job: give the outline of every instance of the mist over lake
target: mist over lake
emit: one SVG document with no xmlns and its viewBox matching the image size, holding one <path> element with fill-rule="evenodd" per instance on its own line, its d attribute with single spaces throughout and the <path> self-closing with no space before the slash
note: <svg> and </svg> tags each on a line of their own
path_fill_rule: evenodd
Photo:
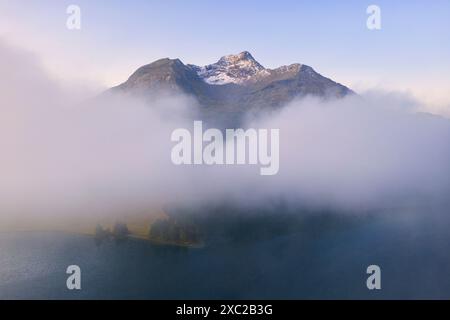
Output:
<svg viewBox="0 0 450 320">
<path fill-rule="evenodd" d="M 0 298 L 63 299 L 275 299 L 381 299 L 448 299 L 450 295 L 450 277 L 445 276 L 450 267 L 448 222 L 444 223 L 429 216 L 439 216 L 439 211 L 416 215 L 409 208 L 406 212 L 386 212 L 381 215 L 361 217 L 345 217 L 330 223 L 330 219 L 317 217 L 308 220 L 303 231 L 263 238 L 257 240 L 236 238 L 213 242 L 204 248 L 190 248 L 154 245 L 144 241 L 130 239 L 122 243 L 108 242 L 97 245 L 92 237 L 59 233 L 26 232 L 0 233 Z M 73 264 L 79 265 L 82 271 L 82 290 L 69 291 L 66 287 L 66 267 Z M 382 275 L 382 290 L 369 291 L 366 286 L 366 267 L 372 264 L 380 265 Z"/>
</svg>

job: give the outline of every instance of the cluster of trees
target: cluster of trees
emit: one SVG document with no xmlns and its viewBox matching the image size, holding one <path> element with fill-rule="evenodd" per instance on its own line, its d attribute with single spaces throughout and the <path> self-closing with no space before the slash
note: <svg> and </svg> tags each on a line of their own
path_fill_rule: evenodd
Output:
<svg viewBox="0 0 450 320">
<path fill-rule="evenodd" d="M 118 222 L 116 222 L 113 228 L 112 235 L 116 240 L 123 240 L 127 238 L 130 233 L 130 232 L 126 224 L 124 223 Z"/>
<path fill-rule="evenodd" d="M 173 218 L 163 219 L 159 220 L 152 224 L 149 234 L 149 238 L 155 240 L 167 242 L 178 243 L 185 243 L 194 244 L 199 242 L 200 240 L 199 230 L 195 225 L 178 221 Z"/>
<path fill-rule="evenodd" d="M 126 239 L 130 233 L 128 228 L 126 224 L 125 223 L 117 222 L 113 227 L 112 232 L 109 228 L 104 228 L 99 224 L 96 226 L 95 233 L 94 237 L 97 244 L 101 244 L 103 241 L 113 239 L 117 241 L 121 241 L 126 240 Z"/>
</svg>

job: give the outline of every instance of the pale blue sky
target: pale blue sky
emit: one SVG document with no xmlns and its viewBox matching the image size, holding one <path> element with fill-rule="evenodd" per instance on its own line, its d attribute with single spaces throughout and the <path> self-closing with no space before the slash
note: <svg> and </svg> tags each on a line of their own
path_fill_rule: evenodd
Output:
<svg viewBox="0 0 450 320">
<path fill-rule="evenodd" d="M 223 55 L 248 50 L 264 66 L 271 67 L 298 62 L 308 64 L 321 73 L 358 90 L 376 86 L 412 91 L 420 95 L 425 91 L 438 97 L 447 97 L 450 86 L 450 0 L 382 1 L 301 1 L 297 0 L 261 1 L 168 0 L 163 1 L 139 0 L 66 0 L 12 1 L 0 0 L 0 35 L 14 43 L 37 52 L 47 66 L 60 77 L 95 81 L 107 85 L 113 85 L 125 80 L 131 72 L 139 66 L 162 57 L 179 58 L 186 63 L 193 63 L 202 65 L 214 62 Z M 69 4 L 78 4 L 82 11 L 82 31 L 68 31 L 65 26 L 67 15 L 65 11 Z M 366 28 L 366 7 L 371 4 L 380 5 L 382 17 L 382 30 L 372 32 Z"/>
</svg>

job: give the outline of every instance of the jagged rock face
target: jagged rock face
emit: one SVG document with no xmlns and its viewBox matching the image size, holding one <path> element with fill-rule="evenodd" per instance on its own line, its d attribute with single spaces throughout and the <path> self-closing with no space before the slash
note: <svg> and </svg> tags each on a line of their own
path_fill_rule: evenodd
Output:
<svg viewBox="0 0 450 320">
<path fill-rule="evenodd" d="M 196 71 L 199 77 L 209 84 L 218 85 L 228 84 L 229 83 L 242 84 L 258 76 L 263 77 L 270 73 L 252 57 L 250 53 L 246 51 L 236 55 L 228 55 L 223 57 L 216 63 L 201 67 L 193 65 L 188 65 Z"/>
<path fill-rule="evenodd" d="M 236 55 L 228 55 L 223 57 L 216 63 L 205 66 L 185 65 L 178 59 L 161 59 L 143 67 L 134 72 L 127 81 L 120 85 L 111 89 L 112 92 L 124 92 L 130 94 L 143 94 L 151 99 L 153 95 L 163 91 L 175 92 L 187 94 L 196 98 L 200 104 L 202 112 L 199 116 L 206 120 L 215 120 L 231 124 L 238 122 L 242 115 L 250 111 L 279 108 L 295 98 L 310 95 L 326 98 L 338 98 L 353 93 L 350 89 L 319 74 L 307 65 L 294 64 L 273 69 L 266 69 L 254 59 L 249 52 L 245 51 Z"/>
</svg>

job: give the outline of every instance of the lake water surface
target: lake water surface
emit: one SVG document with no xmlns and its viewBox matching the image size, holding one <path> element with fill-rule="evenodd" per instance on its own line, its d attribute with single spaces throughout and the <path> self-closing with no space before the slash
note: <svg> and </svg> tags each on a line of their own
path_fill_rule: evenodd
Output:
<svg viewBox="0 0 450 320">
<path fill-rule="evenodd" d="M 97 246 L 92 237 L 59 233 L 0 233 L 0 298 L 63 299 L 120 299 L 124 298 L 143 299 L 251 299 L 270 298 L 305 299 L 320 298 L 367 298 L 371 299 L 390 298 L 450 298 L 450 237 L 447 226 L 425 220 L 409 225 L 396 218 L 378 220 L 336 232 L 327 231 L 308 235 L 297 233 L 243 244 L 223 243 L 198 249 L 157 246 L 144 241 L 130 240 L 119 244 L 108 242 Z M 74 264 L 80 266 L 82 271 L 82 290 L 70 292 L 66 287 L 66 267 Z M 366 286 L 366 267 L 372 264 L 380 265 L 382 272 L 382 290 L 369 291 Z"/>
</svg>

